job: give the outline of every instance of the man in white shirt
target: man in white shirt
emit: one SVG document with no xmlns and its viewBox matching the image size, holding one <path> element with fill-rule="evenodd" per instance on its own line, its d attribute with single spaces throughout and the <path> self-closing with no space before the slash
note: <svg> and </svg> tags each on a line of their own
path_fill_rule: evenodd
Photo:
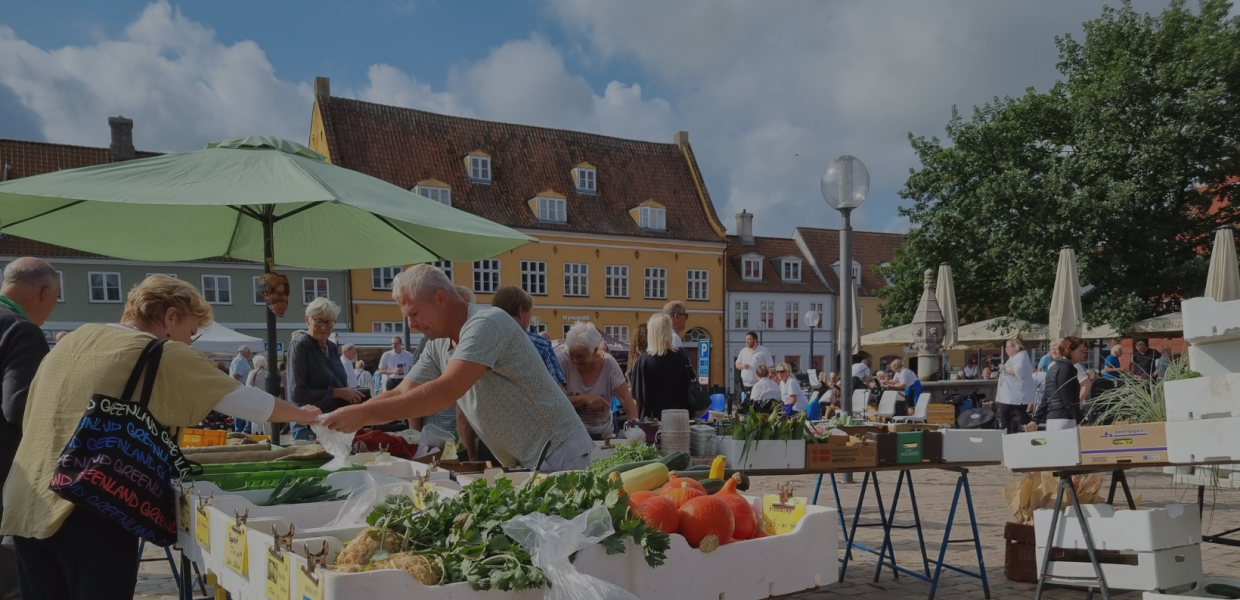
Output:
<svg viewBox="0 0 1240 600">
<path fill-rule="evenodd" d="M 358 388 L 358 384 L 355 364 L 357 357 L 357 349 L 354 344 L 350 343 L 344 345 L 341 349 L 341 355 L 340 359 L 346 373 L 349 388 Z"/>
<path fill-rule="evenodd" d="M 861 355 L 860 354 L 854 355 L 852 369 L 852 378 L 859 379 L 863 382 L 872 375 L 871 370 L 868 364 L 865 363 Z"/>
<path fill-rule="evenodd" d="M 253 370 L 249 361 L 252 353 L 248 347 L 243 346 L 239 348 L 238 353 L 231 361 L 229 371 L 230 376 L 236 380 L 244 384 L 246 382 L 248 374 Z"/>
<path fill-rule="evenodd" d="M 413 354 L 404 350 L 402 341 L 399 336 L 393 336 L 391 340 L 391 350 L 386 352 L 381 356 L 378 372 L 386 376 L 385 390 L 389 391 L 395 389 L 409 372 L 413 362 Z"/>
<path fill-rule="evenodd" d="M 751 395 L 752 389 L 758 379 L 756 372 L 757 366 L 764 365 L 769 368 L 774 366 L 773 358 L 768 349 L 758 344 L 758 336 L 754 331 L 746 332 L 746 347 L 740 350 L 735 365 L 741 374 L 742 383 L 745 393 Z"/>
<path fill-rule="evenodd" d="M 688 314 L 684 303 L 680 301 L 670 301 L 663 306 L 663 311 L 671 319 L 673 327 L 673 345 L 677 348 L 683 348 L 683 343 L 682 336 L 687 326 Z"/>
</svg>

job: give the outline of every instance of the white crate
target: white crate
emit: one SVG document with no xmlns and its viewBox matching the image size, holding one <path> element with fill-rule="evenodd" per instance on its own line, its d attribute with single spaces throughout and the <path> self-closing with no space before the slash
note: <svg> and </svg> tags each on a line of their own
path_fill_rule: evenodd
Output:
<svg viewBox="0 0 1240 600">
<path fill-rule="evenodd" d="M 1240 300 L 1225 302 L 1217 302 L 1211 297 L 1198 297 L 1183 301 L 1182 308 L 1184 330 L 1182 336 L 1194 346 L 1212 345 L 1240 340 Z"/>
<path fill-rule="evenodd" d="M 1200 544 L 1176 548 L 1134 553 L 1138 561 L 1136 565 L 1118 564 L 1102 564 L 1101 568 L 1109 589 L 1124 590 L 1155 590 L 1166 589 L 1195 582 L 1203 577 Z M 1086 560 L 1082 562 L 1052 561 L 1049 572 L 1050 578 L 1047 583 L 1078 586 L 1084 584 L 1078 579 L 1056 579 L 1060 578 L 1093 578 L 1095 574 L 1092 564 Z M 1040 573 L 1044 561 L 1045 547 L 1038 546 L 1037 551 L 1037 563 Z"/>
<path fill-rule="evenodd" d="M 944 462 L 966 462 L 1003 461 L 1003 442 L 1004 432 L 999 430 L 941 429 L 942 441 L 942 457 Z"/>
<path fill-rule="evenodd" d="M 1053 431 L 1023 432 L 1003 435 L 1003 449 L 1004 465 L 1011 469 L 1055 468 L 1080 465 L 1080 444 L 1077 430 L 1073 429 Z"/>
<path fill-rule="evenodd" d="M 1096 549 L 1123 551 L 1150 551 L 1199 544 L 1201 540 L 1201 523 L 1196 505 L 1170 504 L 1163 508 L 1116 511 L 1112 506 L 1105 504 L 1087 504 L 1082 506 Z M 1058 521 L 1056 534 L 1051 545 L 1058 548 L 1084 549 L 1086 545 L 1075 510 L 1069 507 Z M 1045 545 L 1050 533 L 1050 523 L 1054 515 L 1053 509 L 1034 510 L 1036 538 L 1039 545 Z"/>
<path fill-rule="evenodd" d="M 718 452 L 727 457 L 727 467 L 734 469 L 802 469 L 805 465 L 805 444 L 804 440 L 782 441 L 759 441 L 751 443 L 748 452 L 744 452 L 745 441 L 726 438 L 719 441 Z"/>
<path fill-rule="evenodd" d="M 385 464 L 376 464 L 369 462 L 378 459 L 379 453 L 371 452 L 352 455 L 349 460 L 350 464 L 357 466 L 365 466 L 368 472 L 390 476 L 405 480 L 411 481 L 427 473 L 430 465 L 397 457 L 384 457 Z"/>
<path fill-rule="evenodd" d="M 1183 464 L 1227 461 L 1234 462 L 1240 459 L 1240 444 L 1235 436 L 1240 429 L 1240 417 L 1169 422 L 1166 425 L 1169 462 Z"/>
<path fill-rule="evenodd" d="M 1240 373 L 1227 373 L 1180 380 L 1166 381 L 1164 385 L 1167 421 L 1187 421 L 1191 420 L 1233 417 L 1240 417 Z"/>
<path fill-rule="evenodd" d="M 1193 589 L 1174 594 L 1169 594 L 1150 592 L 1143 593 L 1143 600 L 1195 600 L 1201 598 L 1219 598 L 1219 596 L 1207 594 L 1203 589 L 1210 584 L 1223 584 L 1235 587 L 1240 587 L 1240 579 L 1236 578 L 1214 577 L 1206 577 L 1196 583 L 1198 584 Z"/>
</svg>

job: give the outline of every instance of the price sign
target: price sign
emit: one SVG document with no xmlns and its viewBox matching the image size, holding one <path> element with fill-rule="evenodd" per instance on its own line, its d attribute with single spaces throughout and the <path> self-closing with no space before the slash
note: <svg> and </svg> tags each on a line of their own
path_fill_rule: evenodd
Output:
<svg viewBox="0 0 1240 600">
<path fill-rule="evenodd" d="M 238 527 L 233 524 L 229 524 L 226 539 L 226 545 L 224 555 L 224 565 L 243 577 L 248 577 L 248 560 L 247 531 L 244 526 Z"/>
<path fill-rule="evenodd" d="M 318 576 L 309 574 L 304 567 L 297 569 L 298 573 L 297 595 L 295 596 L 301 600 L 323 600 L 321 572 Z"/>
<path fill-rule="evenodd" d="M 203 550 L 210 552 L 210 537 L 209 516 L 204 508 L 195 508 L 196 513 L 194 539 Z"/>
<path fill-rule="evenodd" d="M 763 513 L 766 530 L 771 535 L 783 534 L 792 532 L 806 512 L 806 499 L 801 497 L 788 498 L 782 502 L 780 495 L 768 494 L 763 496 Z"/>
<path fill-rule="evenodd" d="M 179 530 L 189 533 L 190 529 L 190 521 L 192 517 L 190 498 L 187 493 L 182 492 L 179 497 L 177 519 Z"/>
<path fill-rule="evenodd" d="M 266 557 L 267 564 L 266 591 L 266 600 L 288 600 L 290 596 L 290 571 L 288 554 L 281 554 L 277 557 L 269 551 Z"/>
<path fill-rule="evenodd" d="M 413 488 L 412 497 L 415 507 L 420 510 L 424 508 L 425 498 L 434 493 L 434 483 L 424 483 L 422 484 L 415 484 Z"/>
</svg>

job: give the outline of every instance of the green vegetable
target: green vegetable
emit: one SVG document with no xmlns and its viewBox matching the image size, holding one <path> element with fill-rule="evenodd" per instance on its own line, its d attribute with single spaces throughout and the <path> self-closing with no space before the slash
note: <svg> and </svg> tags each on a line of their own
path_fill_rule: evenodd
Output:
<svg viewBox="0 0 1240 600">
<path fill-rule="evenodd" d="M 705 479 L 700 482 L 708 495 L 712 495 L 719 491 L 723 486 L 724 482 L 719 479 Z"/>
<path fill-rule="evenodd" d="M 314 478 L 300 478 L 293 481 L 289 475 L 285 475 L 273 490 L 266 500 L 255 502 L 257 506 L 269 506 L 342 500 L 348 497 L 352 490 L 338 491 Z"/>
<path fill-rule="evenodd" d="M 653 446 L 639 441 L 618 446 L 612 456 L 595 460 L 592 464 L 590 470 L 597 475 L 604 475 L 612 471 L 621 472 L 643 465 L 629 463 L 638 463 L 649 464 L 649 461 L 657 461 L 660 457 L 660 452 Z M 627 468 L 615 469 L 622 466 Z"/>
<path fill-rule="evenodd" d="M 692 469 L 684 471 L 679 471 L 678 475 L 683 478 L 691 478 L 703 482 L 709 478 L 709 470 L 708 469 Z M 748 477 L 743 471 L 732 469 L 725 469 L 725 480 L 735 474 L 739 473 L 742 479 L 737 489 L 740 491 L 745 491 L 749 489 L 750 481 Z"/>
<path fill-rule="evenodd" d="M 1205 586 L 1204 591 L 1208 594 L 1234 600 L 1240 598 L 1240 587 L 1219 583 L 1213 583 Z"/>
<path fill-rule="evenodd" d="M 688 468 L 691 463 L 691 457 L 688 453 L 682 452 L 674 452 L 660 459 L 661 462 L 667 466 L 669 470 L 680 470 Z"/>
<path fill-rule="evenodd" d="M 618 473 L 622 474 L 636 469 L 654 464 L 661 464 L 661 460 L 653 459 L 652 460 L 648 460 L 633 462 L 629 462 L 617 465 L 610 468 L 597 474 L 601 476 L 606 476 L 612 473 Z M 591 470 L 593 471 L 593 466 Z"/>
</svg>

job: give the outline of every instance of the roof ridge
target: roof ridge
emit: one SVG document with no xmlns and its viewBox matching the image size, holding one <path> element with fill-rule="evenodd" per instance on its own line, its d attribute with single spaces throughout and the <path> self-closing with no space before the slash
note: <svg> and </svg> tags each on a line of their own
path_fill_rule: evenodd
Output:
<svg viewBox="0 0 1240 600">
<path fill-rule="evenodd" d="M 105 147 L 89 146 L 52 142 L 33 140 L 22 140 L 10 138 L 0 138 L 0 143 L 9 143 L 28 144 L 44 146 L 52 146 L 60 148 L 83 150 L 92 150 L 108 152 L 111 148 Z M 165 154 L 162 152 L 139 150 L 135 150 L 136 153 Z"/>
<path fill-rule="evenodd" d="M 878 235 L 902 237 L 907 234 L 899 233 L 862 230 L 852 229 L 851 233 L 855 235 L 859 234 L 864 235 Z M 821 227 L 799 226 L 794 229 L 799 230 L 818 231 L 834 233 L 838 233 L 840 229 Z"/>
</svg>

